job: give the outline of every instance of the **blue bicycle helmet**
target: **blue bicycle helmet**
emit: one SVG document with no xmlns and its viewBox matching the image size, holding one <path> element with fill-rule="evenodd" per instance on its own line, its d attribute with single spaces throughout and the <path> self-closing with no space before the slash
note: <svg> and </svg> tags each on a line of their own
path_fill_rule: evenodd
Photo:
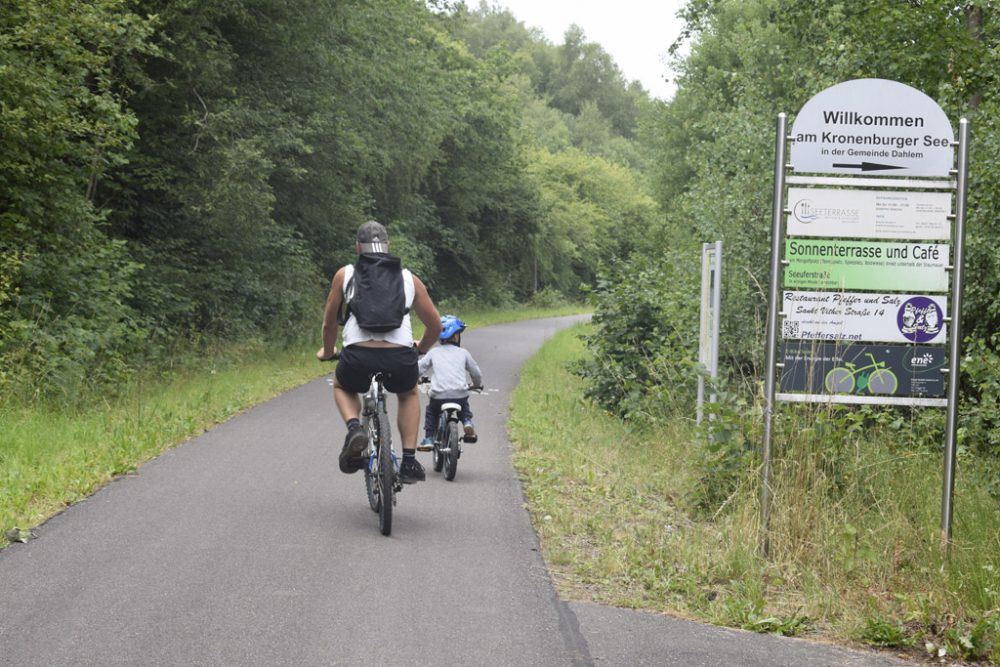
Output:
<svg viewBox="0 0 1000 667">
<path fill-rule="evenodd" d="M 439 337 L 440 341 L 445 341 L 451 338 L 452 336 L 465 330 L 466 326 L 458 317 L 449 314 L 444 316 L 441 318 L 442 330 Z"/>
</svg>

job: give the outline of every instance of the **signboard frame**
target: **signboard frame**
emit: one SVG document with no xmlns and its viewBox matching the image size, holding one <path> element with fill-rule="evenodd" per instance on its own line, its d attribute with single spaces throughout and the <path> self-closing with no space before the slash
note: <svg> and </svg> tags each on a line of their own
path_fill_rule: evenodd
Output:
<svg viewBox="0 0 1000 667">
<path fill-rule="evenodd" d="M 786 176 L 786 171 L 854 175 L 861 171 L 873 171 L 854 164 L 849 171 L 843 168 L 815 169 L 808 163 L 788 164 L 788 145 L 796 140 L 788 134 L 788 116 L 783 112 L 778 114 L 776 126 L 769 301 L 767 324 L 767 340 L 760 500 L 761 514 L 761 552 L 766 557 L 769 551 L 770 482 L 774 408 L 776 400 L 814 402 L 815 398 L 806 394 L 776 394 L 776 377 L 783 365 L 777 361 L 780 308 L 779 304 L 784 264 L 781 254 L 784 243 L 784 224 L 790 212 L 785 203 L 786 179 L 797 184 L 845 187 L 908 187 L 916 189 L 943 189 L 952 191 L 955 198 L 952 235 L 952 248 L 948 359 L 947 387 L 945 400 L 908 397 L 890 401 L 885 397 L 866 397 L 873 400 L 846 400 L 842 397 L 831 396 L 821 401 L 844 403 L 870 402 L 878 404 L 936 406 L 945 407 L 947 417 L 945 441 L 941 526 L 941 545 L 947 548 L 951 544 L 958 413 L 959 363 L 961 356 L 961 323 L 965 237 L 965 223 L 968 188 L 969 119 L 960 118 L 957 140 L 948 141 L 951 159 L 946 166 L 937 156 L 932 164 L 879 172 L 897 176 L 946 177 L 950 180 L 889 179 L 816 176 Z M 851 81 L 820 92 L 804 106 L 803 111 L 817 98 Z M 899 96 L 881 95 L 888 104 L 899 103 Z M 917 91 L 897 82 L 882 82 L 892 86 Z M 803 155 L 799 151 L 793 157 Z"/>
</svg>

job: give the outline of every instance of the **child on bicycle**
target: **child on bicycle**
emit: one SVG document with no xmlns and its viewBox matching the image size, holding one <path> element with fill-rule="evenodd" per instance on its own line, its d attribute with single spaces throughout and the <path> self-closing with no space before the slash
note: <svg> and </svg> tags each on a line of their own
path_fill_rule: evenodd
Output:
<svg viewBox="0 0 1000 667">
<path fill-rule="evenodd" d="M 439 337 L 440 345 L 434 347 L 418 361 L 419 375 L 424 376 L 431 371 L 429 395 L 430 399 L 425 409 L 425 437 L 418 445 L 418 451 L 431 451 L 442 403 L 450 402 L 458 403 L 462 408 L 465 442 L 475 442 L 477 438 L 472 420 L 473 415 L 469 406 L 469 386 L 466 373 L 472 378 L 472 387 L 482 387 L 482 376 L 480 368 L 470 353 L 461 346 L 461 334 L 467 326 L 455 315 L 446 315 L 441 318 L 442 330 Z"/>
</svg>

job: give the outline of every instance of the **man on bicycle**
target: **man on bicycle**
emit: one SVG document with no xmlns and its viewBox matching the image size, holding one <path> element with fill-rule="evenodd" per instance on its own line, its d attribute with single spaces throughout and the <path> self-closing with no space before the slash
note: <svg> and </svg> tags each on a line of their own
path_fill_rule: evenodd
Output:
<svg viewBox="0 0 1000 667">
<path fill-rule="evenodd" d="M 382 372 L 385 389 L 397 395 L 398 403 L 397 424 L 402 443 L 403 459 L 400 468 L 400 480 L 407 484 L 426 479 L 424 468 L 415 458 L 420 416 L 420 401 L 417 389 L 418 373 L 418 354 L 425 354 L 435 343 L 441 330 L 440 316 L 423 283 L 418 277 L 400 267 L 406 309 L 399 327 L 385 332 L 370 331 L 361 327 L 354 312 L 349 310 L 345 321 L 341 322 L 338 317 L 347 303 L 348 288 L 356 267 L 349 265 L 339 269 L 333 278 L 325 307 L 323 326 L 323 346 L 316 354 L 321 361 L 331 360 L 337 353 L 336 344 L 339 328 L 343 322 L 343 346 L 335 373 L 334 390 L 335 402 L 348 430 L 339 459 L 339 467 L 343 473 L 352 473 L 364 468 L 363 452 L 367 444 L 367 436 L 360 423 L 361 402 L 358 394 L 367 391 L 375 372 Z M 387 232 L 382 224 L 372 220 L 361 225 L 357 231 L 356 248 L 360 260 L 364 254 L 368 259 L 398 265 L 398 260 L 388 254 L 389 244 Z M 426 327 L 421 339 L 415 346 L 409 314 L 410 310 L 414 311 Z"/>
</svg>

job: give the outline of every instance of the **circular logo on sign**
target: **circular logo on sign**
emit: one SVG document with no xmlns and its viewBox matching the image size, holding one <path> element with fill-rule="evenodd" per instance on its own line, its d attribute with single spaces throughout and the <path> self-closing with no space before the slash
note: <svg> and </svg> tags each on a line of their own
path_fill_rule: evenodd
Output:
<svg viewBox="0 0 1000 667">
<path fill-rule="evenodd" d="M 797 221 L 804 224 L 807 224 L 815 220 L 818 216 L 814 210 L 814 204 L 812 200 L 808 199 L 800 199 L 793 205 L 793 214 Z"/>
<path fill-rule="evenodd" d="M 933 340 L 940 332 L 943 325 L 943 314 L 941 309 L 935 301 L 927 297 L 917 296 L 909 299 L 902 304 L 897 313 L 897 324 L 901 333 L 909 340 L 916 343 L 925 343 Z"/>
</svg>

